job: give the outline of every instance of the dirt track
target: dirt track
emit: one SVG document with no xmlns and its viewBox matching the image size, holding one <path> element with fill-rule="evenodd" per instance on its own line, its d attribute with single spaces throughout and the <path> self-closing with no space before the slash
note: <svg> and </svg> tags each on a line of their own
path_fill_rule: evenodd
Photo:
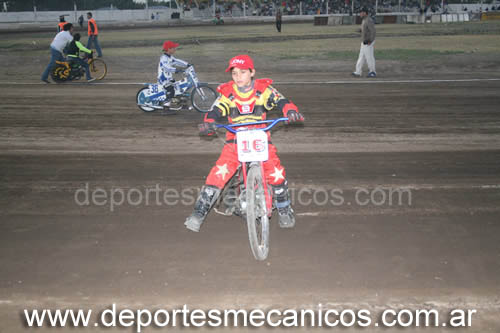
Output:
<svg viewBox="0 0 500 333">
<path fill-rule="evenodd" d="M 342 189 L 346 200 L 341 206 L 295 204 L 298 222 L 294 230 L 280 230 L 274 223 L 271 230 L 271 252 L 267 262 L 256 262 L 251 256 L 244 224 L 238 219 L 211 215 L 200 234 L 189 233 L 182 224 L 192 205 L 122 205 L 111 212 L 108 206 L 79 206 L 74 200 L 75 191 L 89 185 L 89 189 L 143 189 L 155 187 L 182 189 L 200 187 L 221 146 L 221 141 L 201 141 L 195 130 L 201 116 L 194 112 L 168 116 L 142 114 L 133 103 L 137 85 L 35 85 L 23 78 L 24 85 L 1 85 L 0 175 L 0 312 L 1 332 L 24 332 L 20 311 L 25 308 L 92 308 L 101 311 L 114 302 L 125 308 L 168 308 L 185 304 L 201 308 L 285 308 L 289 307 L 314 308 L 319 302 L 330 307 L 370 308 L 375 313 L 384 307 L 411 308 L 434 307 L 445 312 L 453 308 L 475 308 L 479 312 L 468 332 L 495 332 L 499 331 L 500 259 L 500 115 L 498 111 L 500 81 L 421 83 L 369 83 L 304 85 L 294 81 L 352 80 L 338 70 L 348 66 L 339 62 L 336 71 L 288 74 L 289 64 L 275 70 L 265 67 L 266 73 L 284 84 L 277 87 L 302 109 L 308 121 L 304 128 L 281 128 L 272 135 L 293 189 Z M 355 188 L 364 187 L 372 190 L 378 187 L 410 189 L 412 196 L 411 204 L 362 206 L 353 202 Z M 451 62 L 434 72 L 434 78 L 470 78 L 475 68 L 462 71 Z M 147 75 L 126 70 L 125 63 L 106 82 L 147 81 Z M 199 70 L 201 78 L 212 77 L 220 63 L 207 64 Z M 477 75 L 490 78 L 500 77 L 498 70 L 488 67 Z M 430 78 L 431 72 L 410 71 L 411 78 Z M 379 80 L 400 79 L 402 75 L 392 72 Z M 380 69 L 399 68 L 391 63 L 380 63 Z M 224 80 L 223 75 L 214 74 L 215 80 Z M 449 330 L 437 328 L 425 331 L 438 332 Z M 27 89 L 20 99 L 19 88 Z"/>
</svg>

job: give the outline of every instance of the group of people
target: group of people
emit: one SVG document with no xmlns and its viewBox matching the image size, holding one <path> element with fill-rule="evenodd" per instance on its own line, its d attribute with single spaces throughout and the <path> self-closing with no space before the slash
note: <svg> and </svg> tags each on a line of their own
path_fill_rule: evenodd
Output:
<svg viewBox="0 0 500 333">
<path fill-rule="evenodd" d="M 80 52 L 86 53 L 88 56 L 92 56 L 92 52 L 89 48 L 95 47 L 97 52 L 97 57 L 102 57 L 102 51 L 98 39 L 98 29 L 97 24 L 90 11 L 87 13 L 88 25 L 88 39 L 86 47 L 80 42 L 81 36 L 79 33 L 74 33 L 74 25 L 65 21 L 64 16 L 61 16 L 58 25 L 58 32 L 54 38 L 50 45 L 51 58 L 49 63 L 43 73 L 42 72 L 41 80 L 46 83 L 51 83 L 48 79 L 50 72 L 56 63 L 56 61 L 65 61 L 65 53 L 68 57 L 68 59 L 81 65 L 85 70 L 87 82 L 93 82 L 95 79 L 91 77 L 90 70 L 87 62 L 80 58 Z"/>
<path fill-rule="evenodd" d="M 219 86 L 217 90 L 219 94 L 210 111 L 205 114 L 204 121 L 199 127 L 200 135 L 214 135 L 216 131 L 215 123 L 225 120 L 232 124 L 238 124 L 265 120 L 268 112 L 277 108 L 290 123 L 303 122 L 304 118 L 300 113 L 297 106 L 274 88 L 271 79 L 257 79 L 253 59 L 247 55 L 237 55 L 230 60 L 226 72 L 230 72 L 232 80 Z M 193 212 L 184 223 L 189 230 L 198 232 L 211 209 L 217 200 L 225 186 L 235 173 L 239 165 L 235 135 L 228 132 L 226 136 L 226 142 L 220 156 L 211 170 L 195 203 Z M 281 163 L 274 145 L 269 143 L 269 159 L 263 163 L 264 172 L 267 182 L 272 188 L 273 199 L 278 212 L 280 228 L 290 228 L 295 226 L 295 217 L 291 204 L 285 170 Z M 42 81 L 47 82 L 49 73 L 56 60 L 63 60 L 63 51 L 67 46 L 68 56 L 81 63 L 85 67 L 88 81 L 92 81 L 87 64 L 77 56 L 80 51 L 90 53 L 89 46 L 94 42 L 99 45 L 97 41 L 98 29 L 92 14 L 88 12 L 89 24 L 88 30 L 89 38 L 86 48 L 79 41 L 80 37 L 78 33 L 73 35 L 73 25 L 69 23 L 64 24 L 61 31 L 55 37 L 51 45 L 51 60 L 42 76 Z M 190 66 L 189 62 L 173 57 L 179 44 L 172 41 L 164 41 L 163 52 L 158 65 L 158 82 L 165 92 L 164 106 L 168 107 L 178 87 L 172 75 Z M 368 10 L 363 8 L 360 15 L 363 19 L 361 27 L 362 43 L 356 69 L 352 74 L 357 77 L 361 76 L 362 68 L 365 61 L 368 63 L 369 71 L 368 77 L 376 77 L 373 49 L 375 41 L 375 27 L 373 21 L 368 15 Z M 100 47 L 97 49 L 101 56 Z"/>
<path fill-rule="evenodd" d="M 214 135 L 216 131 L 215 123 L 224 119 L 233 124 L 253 122 L 266 119 L 267 113 L 276 107 L 291 122 L 304 122 L 304 117 L 300 114 L 296 105 L 276 90 L 272 85 L 272 79 L 259 79 L 255 77 L 256 72 L 253 61 L 248 55 L 238 55 L 230 60 L 226 71 L 231 73 L 232 80 L 217 87 L 219 96 L 214 103 L 210 112 L 205 115 L 203 124 L 199 125 L 200 135 Z M 235 135 L 228 132 L 226 136 L 226 142 L 220 156 L 209 173 L 194 206 L 194 210 L 184 223 L 187 229 L 198 233 L 209 212 L 219 197 L 224 187 L 236 172 L 239 164 L 236 145 Z M 280 228 L 293 228 L 295 224 L 294 212 L 291 206 L 289 191 L 284 169 L 277 155 L 277 151 L 274 145 L 269 144 L 269 159 L 264 162 L 264 173 L 267 181 L 272 187 L 273 200 L 278 211 Z M 370 78 L 376 77 L 374 52 L 375 36 L 375 26 L 367 8 L 362 8 L 360 14 L 362 18 L 361 31 L 362 42 L 356 68 L 352 75 L 356 77 L 361 77 L 364 63 L 368 64 Z M 179 44 L 171 41 L 166 41 L 163 46 L 164 53 L 161 58 L 158 69 L 158 82 L 164 86 L 168 97 L 165 105 L 169 105 L 170 99 L 174 96 L 175 84 L 172 75 L 179 71 L 179 67 L 185 67 L 189 66 L 188 62 L 178 59 L 173 56 Z M 277 16 L 277 30 L 281 31 L 281 16 Z"/>
</svg>

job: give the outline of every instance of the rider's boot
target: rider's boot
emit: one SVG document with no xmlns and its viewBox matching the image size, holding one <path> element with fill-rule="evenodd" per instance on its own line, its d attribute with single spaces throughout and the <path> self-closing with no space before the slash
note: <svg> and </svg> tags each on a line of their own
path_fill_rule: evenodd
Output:
<svg viewBox="0 0 500 333">
<path fill-rule="evenodd" d="M 190 230 L 195 232 L 199 232 L 200 228 L 206 217 L 209 211 L 219 196 L 221 191 L 218 187 L 207 185 L 202 188 L 202 189 L 198 198 L 195 204 L 193 213 L 187 218 L 184 224 Z"/>
<path fill-rule="evenodd" d="M 281 228 L 293 228 L 295 225 L 295 219 L 294 212 L 291 206 L 290 198 L 287 181 L 285 180 L 282 184 L 278 185 L 273 185 L 273 191 L 275 201 L 275 205 L 278 210 L 279 220 L 279 224 Z"/>
<path fill-rule="evenodd" d="M 167 83 L 169 84 L 164 85 L 165 95 L 166 98 L 163 104 L 164 107 L 170 107 L 172 98 L 175 96 L 175 89 L 172 83 Z"/>
</svg>

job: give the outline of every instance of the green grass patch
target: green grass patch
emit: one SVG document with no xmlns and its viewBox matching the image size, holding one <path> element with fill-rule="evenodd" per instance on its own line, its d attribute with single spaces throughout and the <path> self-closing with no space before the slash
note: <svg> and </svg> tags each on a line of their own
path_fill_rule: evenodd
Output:
<svg viewBox="0 0 500 333">
<path fill-rule="evenodd" d="M 327 52 L 324 54 L 324 58 L 331 60 L 351 60 L 355 58 L 359 55 L 359 50 L 344 50 L 340 51 L 331 51 Z"/>
<path fill-rule="evenodd" d="M 458 54 L 462 54 L 465 52 L 463 51 L 450 50 L 440 51 L 429 49 L 383 49 L 375 52 L 375 56 L 379 59 L 384 60 L 413 61 L 418 60 L 425 60 L 430 59 L 441 56 L 446 56 Z"/>
<path fill-rule="evenodd" d="M 177 40 L 182 43 L 198 41 L 202 44 L 209 40 L 214 43 L 214 38 L 221 42 L 229 40 L 238 39 L 242 42 L 249 38 L 270 37 L 275 37 L 277 42 L 290 38 L 306 35 L 313 38 L 317 35 L 343 36 L 345 37 L 358 36 L 359 25 L 323 26 L 315 26 L 311 23 L 291 24 L 285 23 L 281 34 L 277 33 L 271 24 L 253 25 L 201 26 L 158 28 L 147 28 L 120 30 L 108 30 L 105 26 L 100 31 L 100 43 L 104 48 L 139 47 L 145 47 L 157 45 L 159 49 L 165 39 Z M 413 25 L 405 24 L 380 24 L 376 26 L 378 37 L 399 35 L 416 36 L 444 37 L 462 35 L 489 37 L 499 36 L 500 32 L 500 21 L 490 21 L 492 22 L 444 23 Z M 39 48 L 47 49 L 55 33 L 44 32 L 36 33 L 0 34 L 0 51 L 27 51 Z M 80 31 L 83 41 L 86 42 L 87 37 L 85 32 Z M 442 36 L 433 36 L 438 34 Z"/>
<path fill-rule="evenodd" d="M 413 61 L 435 59 L 436 57 L 453 55 L 466 53 L 463 51 L 456 51 L 452 50 L 448 51 L 439 51 L 428 49 L 383 49 L 379 50 L 375 49 L 375 55 L 376 59 L 381 60 L 408 61 Z M 331 51 L 314 54 L 315 59 L 330 60 L 349 60 L 356 59 L 359 54 L 359 50 L 343 50 L 339 51 Z M 303 55 L 289 54 L 291 55 L 283 55 L 278 58 L 281 60 L 292 60 L 312 57 L 312 55 L 307 56 Z"/>
</svg>

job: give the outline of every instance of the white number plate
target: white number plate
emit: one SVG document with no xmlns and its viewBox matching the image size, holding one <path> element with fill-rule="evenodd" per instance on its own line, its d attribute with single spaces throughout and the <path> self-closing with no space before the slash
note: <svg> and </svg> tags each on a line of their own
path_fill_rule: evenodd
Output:
<svg viewBox="0 0 500 333">
<path fill-rule="evenodd" d="M 152 95 L 156 94 L 160 92 L 161 86 L 158 84 L 153 84 L 149 85 L 149 95 L 147 96 Z"/>
<path fill-rule="evenodd" d="M 249 130 L 247 131 L 241 131 L 237 132 L 236 136 L 237 140 L 238 158 L 240 162 L 267 161 L 269 157 L 268 144 L 268 137 L 265 131 L 259 130 Z"/>
</svg>

